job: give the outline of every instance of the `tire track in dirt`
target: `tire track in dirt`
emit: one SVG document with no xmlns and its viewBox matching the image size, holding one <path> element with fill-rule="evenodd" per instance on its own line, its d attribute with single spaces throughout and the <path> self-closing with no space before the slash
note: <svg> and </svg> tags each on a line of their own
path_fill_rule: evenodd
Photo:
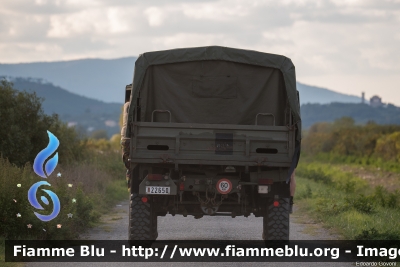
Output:
<svg viewBox="0 0 400 267">
<path fill-rule="evenodd" d="M 230 218 L 232 217 L 205 216 L 200 219 L 196 219 L 192 216 L 184 217 L 180 215 L 173 216 L 169 215 L 163 217 L 158 217 L 158 240 L 243 240 L 247 239 L 256 240 L 261 240 L 262 226 L 262 218 L 258 218 L 251 216 L 247 218 L 242 217 Z M 109 214 L 102 216 L 101 223 L 98 227 L 91 229 L 86 233 L 81 235 L 81 239 L 104 240 L 126 240 L 128 235 L 128 213 L 129 201 L 118 204 Z M 291 215 L 290 230 L 290 240 L 319 240 L 336 239 L 338 238 L 305 217 L 297 213 L 295 208 L 295 212 Z M 282 263 L 243 263 L 239 262 L 223 263 L 163 263 L 164 267 L 171 266 L 228 266 L 232 267 L 241 266 L 291 266 L 295 267 L 322 266 L 353 266 L 352 263 L 310 263 L 306 262 Z M 57 267 L 74 267 L 117 266 L 119 267 L 132 266 L 132 262 L 106 263 L 100 263 L 57 263 Z M 29 263 L 27 267 L 37 267 L 42 266 L 47 267 L 54 266 L 54 263 Z M 135 266 L 159 266 L 159 263 L 135 263 Z"/>
</svg>

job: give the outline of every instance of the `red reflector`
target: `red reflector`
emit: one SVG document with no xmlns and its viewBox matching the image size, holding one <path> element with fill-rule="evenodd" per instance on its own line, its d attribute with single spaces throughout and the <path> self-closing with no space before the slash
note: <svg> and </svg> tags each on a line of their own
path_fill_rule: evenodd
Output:
<svg viewBox="0 0 400 267">
<path fill-rule="evenodd" d="M 279 201 L 274 201 L 273 203 L 274 207 L 278 207 L 279 205 Z"/>
<path fill-rule="evenodd" d="M 180 191 L 184 191 L 185 186 L 183 182 L 181 184 L 180 182 L 179 189 Z"/>
<path fill-rule="evenodd" d="M 143 203 L 147 203 L 148 202 L 148 198 L 145 196 L 144 195 L 141 199 Z"/>
<path fill-rule="evenodd" d="M 263 185 L 272 185 L 273 183 L 273 179 L 261 178 L 258 179 L 258 184 Z"/>
<path fill-rule="evenodd" d="M 158 181 L 163 179 L 163 175 L 159 174 L 148 174 L 147 177 L 148 180 L 156 180 Z"/>
</svg>

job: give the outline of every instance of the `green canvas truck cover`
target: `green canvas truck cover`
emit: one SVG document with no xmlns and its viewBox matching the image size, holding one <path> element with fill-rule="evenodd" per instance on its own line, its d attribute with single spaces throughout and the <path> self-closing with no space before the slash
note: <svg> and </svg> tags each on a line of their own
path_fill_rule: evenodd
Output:
<svg viewBox="0 0 400 267">
<path fill-rule="evenodd" d="M 135 64 L 134 76 L 128 117 L 128 121 L 133 122 L 136 102 L 140 90 L 141 106 L 140 121 L 152 121 L 153 110 L 169 110 L 171 114 L 171 122 L 180 123 L 194 123 L 254 125 L 257 113 L 272 113 L 275 117 L 275 125 L 283 127 L 285 120 L 283 110 L 289 104 L 297 129 L 296 138 L 299 142 L 301 138 L 301 126 L 300 109 L 296 87 L 295 67 L 290 59 L 284 56 L 253 51 L 216 46 L 187 48 L 145 53 L 139 56 Z M 127 127 L 125 136 L 130 136 L 130 128 Z M 153 121 L 157 121 L 157 115 Z"/>
</svg>

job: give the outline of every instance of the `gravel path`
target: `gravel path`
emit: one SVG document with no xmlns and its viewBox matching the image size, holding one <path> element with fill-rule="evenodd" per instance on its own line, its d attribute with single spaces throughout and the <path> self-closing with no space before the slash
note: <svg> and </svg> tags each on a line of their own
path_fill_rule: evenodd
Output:
<svg viewBox="0 0 400 267">
<path fill-rule="evenodd" d="M 261 240 L 262 224 L 262 218 L 256 218 L 253 216 L 247 218 L 241 217 L 237 217 L 233 219 L 229 217 L 215 217 L 205 216 L 200 219 L 194 219 L 192 216 L 184 217 L 180 215 L 175 216 L 167 215 L 168 216 L 158 218 L 158 224 L 159 240 L 167 240 L 171 239 L 180 240 L 241 240 L 246 239 Z M 128 200 L 116 206 L 113 212 L 103 216 L 101 225 L 92 229 L 81 236 L 82 239 L 101 240 L 126 240 L 128 230 Z M 322 229 L 319 225 L 311 222 L 305 217 L 297 214 L 296 210 L 291 216 L 290 231 L 290 240 L 317 240 L 338 239 L 334 236 L 329 234 L 327 230 Z M 225 263 L 208 263 L 163 263 L 163 267 L 172 266 L 228 266 L 232 267 L 241 266 L 293 266 L 297 267 L 320 266 L 355 266 L 350 263 L 246 263 L 235 262 Z M 100 263 L 56 263 L 57 267 L 74 267 L 115 266 L 122 267 L 134 265 L 129 262 L 121 263 Z M 33 267 L 44 266 L 46 267 L 55 266 L 55 263 L 30 263 L 26 266 Z M 135 266 L 159 266 L 161 263 L 134 263 Z"/>
</svg>

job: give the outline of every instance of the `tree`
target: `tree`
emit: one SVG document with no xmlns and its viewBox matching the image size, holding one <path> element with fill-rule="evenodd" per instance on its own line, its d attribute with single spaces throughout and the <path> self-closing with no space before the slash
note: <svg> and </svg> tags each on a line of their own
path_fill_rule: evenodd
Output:
<svg viewBox="0 0 400 267">
<path fill-rule="evenodd" d="M 13 84 L 3 79 L 0 83 L 0 151 L 2 157 L 7 158 L 12 163 L 21 166 L 28 162 L 32 163 L 38 153 L 48 145 L 48 141 L 47 130 L 51 131 L 60 141 L 60 145 L 58 149 L 59 154 L 64 156 L 60 156 L 60 162 L 67 162 L 78 159 L 83 153 L 84 148 L 79 139 L 74 129 L 68 127 L 58 119 L 58 115 L 54 114 L 50 116 L 44 113 L 41 106 L 42 100 L 35 93 L 19 92 L 13 88 Z"/>
<path fill-rule="evenodd" d="M 347 117 L 342 117 L 334 121 L 334 127 L 339 128 L 344 128 L 353 127 L 355 124 L 355 122 L 353 118 L 349 117 L 345 116 Z"/>
<path fill-rule="evenodd" d="M 95 130 L 97 131 L 93 131 L 90 137 L 94 139 L 108 139 L 108 136 L 106 131 L 104 130 Z"/>
</svg>

